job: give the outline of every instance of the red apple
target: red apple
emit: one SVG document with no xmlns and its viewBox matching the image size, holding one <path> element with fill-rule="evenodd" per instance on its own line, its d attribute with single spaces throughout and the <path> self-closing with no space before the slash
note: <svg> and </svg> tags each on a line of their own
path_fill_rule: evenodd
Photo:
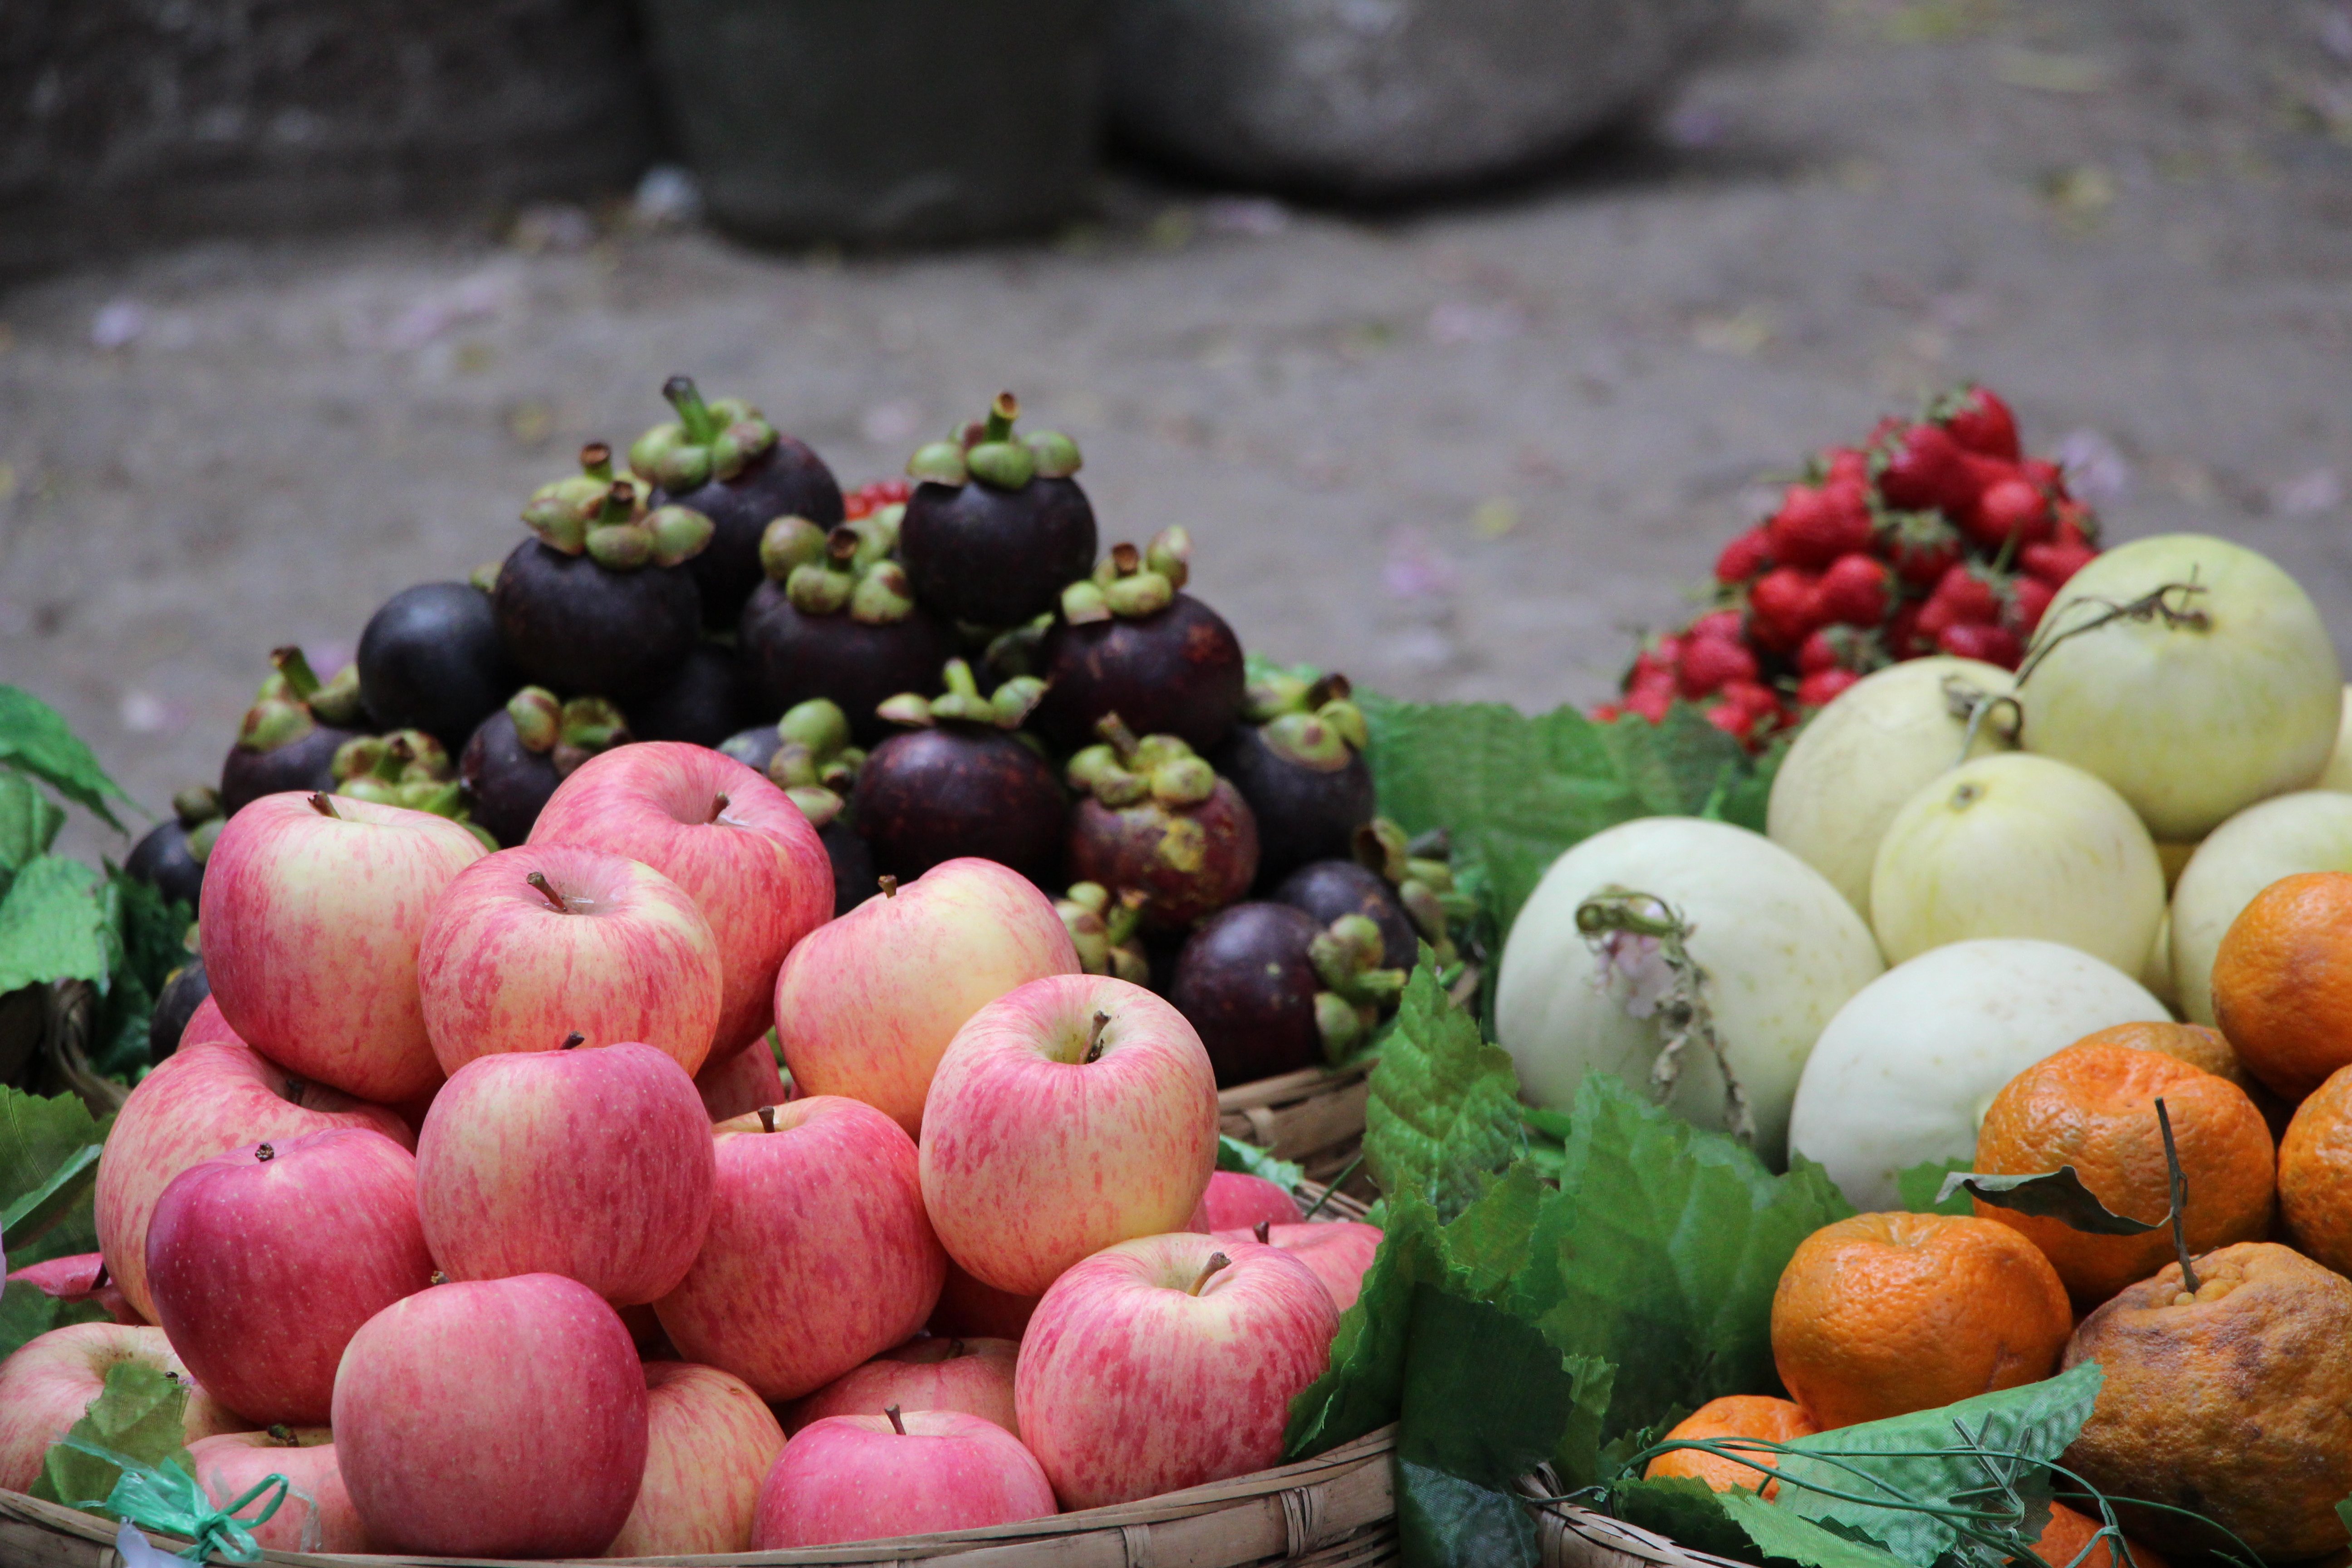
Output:
<svg viewBox="0 0 2352 1568">
<path fill-rule="evenodd" d="M 541 810 L 528 841 L 533 846 L 562 842 L 590 845 L 642 861 L 675 881 L 698 904 L 718 938 L 722 987 L 713 1058 L 730 1055 L 756 1042 L 772 1024 L 775 975 L 795 944 L 831 917 L 835 895 L 830 858 L 814 828 L 783 792 L 761 773 L 715 751 L 677 742 L 624 745 L 592 758 L 563 781 Z"/>
<path fill-rule="evenodd" d="M 530 1274 L 498 1280 L 446 1283 L 394 1303 L 368 1321 L 351 1341 L 336 1381 L 332 1424 L 341 1474 L 373 1549 L 383 1552 L 492 1557 L 593 1555 L 603 1552 L 627 1520 L 644 1476 L 648 1445 L 648 1403 L 644 1376 L 629 1335 L 614 1310 L 587 1287 L 552 1274 Z"/>
<path fill-rule="evenodd" d="M 6 1283 L 24 1282 L 47 1296 L 73 1304 L 91 1302 L 107 1311 L 116 1323 L 137 1324 L 146 1321 L 129 1302 L 106 1271 L 101 1254 L 96 1252 L 53 1258 L 8 1271 Z"/>
<path fill-rule="evenodd" d="M 772 1402 L 803 1396 L 918 1331 L 939 1296 L 947 1261 L 924 1214 L 914 1144 L 897 1124 L 868 1105 L 837 1097 L 814 1096 L 721 1124 L 716 1131 L 717 1202 L 703 1247 L 677 1289 L 656 1302 L 656 1313 L 681 1357 L 733 1373 Z"/>
<path fill-rule="evenodd" d="M 433 1258 L 452 1279 L 484 1279 L 534 1273 L 559 1274 L 583 1283 L 618 1307 L 649 1302 L 678 1285 L 701 1246 L 712 1213 L 715 1167 L 711 1130 L 692 1081 L 672 1058 L 648 1045 L 624 1041 L 599 1048 L 510 1053 L 477 1058 L 455 1071 L 426 1118 L 416 1152 L 417 1202 Z"/>
<path fill-rule="evenodd" d="M 715 1123 L 752 1112 L 763 1105 L 782 1104 L 790 1094 L 774 1056 L 762 1040 L 757 1047 L 708 1060 L 694 1079 L 709 1119 Z"/>
<path fill-rule="evenodd" d="M 1021 1340 L 1039 1298 L 1002 1291 L 975 1279 L 950 1258 L 939 1301 L 927 1326 L 932 1335 Z"/>
<path fill-rule="evenodd" d="M 1344 1313 L 1360 1295 L 1362 1279 L 1373 1260 L 1383 1234 L 1379 1227 L 1358 1222 L 1333 1221 L 1318 1223 L 1276 1224 L 1250 1228 L 1222 1229 L 1213 1233 L 1214 1240 L 1234 1243 L 1258 1241 L 1288 1252 L 1307 1267 L 1331 1294 L 1336 1309 Z"/>
<path fill-rule="evenodd" d="M 609 1557 L 644 1557 L 752 1551 L 756 1506 L 762 1480 L 785 1445 L 785 1434 L 768 1407 L 744 1383 L 717 1369 L 664 1360 L 644 1365 L 649 1409 L 649 1442 L 645 1477 L 628 1520 L 605 1552 Z"/>
<path fill-rule="evenodd" d="M 1270 1180 L 1244 1173 L 1221 1170 L 1214 1172 L 1190 1224 L 1183 1227 L 1205 1234 L 1230 1229 L 1246 1230 L 1263 1221 L 1279 1225 L 1297 1223 L 1301 1212 L 1290 1192 Z"/>
<path fill-rule="evenodd" d="M 236 1035 L 293 1073 L 372 1100 L 394 1102 L 423 1093 L 443 1074 L 427 1035 L 417 984 L 417 949 L 436 901 L 457 874 L 486 853 L 470 831 L 444 816 L 343 797 L 289 793 L 263 796 L 244 807 L 223 827 L 206 862 L 200 911 L 203 954 L 214 1000 Z"/>
<path fill-rule="evenodd" d="M 905 1411 L 957 1410 L 992 1422 L 1019 1436 L 1013 1393 L 1018 1344 L 1011 1339 L 926 1338 L 911 1341 L 856 1369 L 793 1405 L 786 1413 L 786 1430 L 795 1432 L 814 1421 L 837 1415 L 879 1415 L 894 1405 Z"/>
<path fill-rule="evenodd" d="M 1181 1229 L 1206 1188 L 1217 1152 L 1218 1112 L 1213 1070 L 1197 1033 L 1175 1008 L 1139 986 L 1112 977 L 1070 974 L 1033 981 L 984 1007 L 964 1026 L 940 1060 L 927 1103 L 920 1161 L 924 1200 L 940 1240 L 958 1263 L 984 1283 L 1021 1295 L 1041 1294 L 1069 1266 L 1115 1242 Z"/>
<path fill-rule="evenodd" d="M 840 1415 L 816 1421 L 793 1436 L 761 1487 L 753 1550 L 767 1551 L 895 1538 L 1047 1518 L 1056 1511 L 1053 1491 L 1034 1458 L 1002 1426 L 959 1411 L 909 1411 L 887 1415 Z"/>
<path fill-rule="evenodd" d="M 197 1478 L 216 1508 L 226 1510 L 272 1476 L 283 1476 L 290 1486 L 269 1521 L 249 1527 L 257 1544 L 267 1551 L 364 1553 L 369 1548 L 367 1538 L 341 1476 L 330 1429 L 321 1426 L 273 1431 L 243 1432 L 212 1436 L 189 1445 Z M 238 1511 L 248 1517 L 260 1500 Z"/>
<path fill-rule="evenodd" d="M 163 1189 L 182 1171 L 215 1154 L 263 1141 L 282 1142 L 339 1126 L 379 1131 L 404 1147 L 414 1147 L 413 1134 L 394 1111 L 295 1077 L 244 1043 L 227 1027 L 213 1000 L 200 1004 L 173 1055 L 159 1064 L 132 1089 L 105 1141 L 94 1194 L 97 1235 L 110 1279 L 142 1317 L 152 1321 L 155 1309 L 146 1283 L 145 1251 L 150 1217 Z"/>
<path fill-rule="evenodd" d="M 673 1057 L 690 1077 L 709 1057 L 720 1004 L 719 942 L 693 899 L 663 874 L 633 859 L 574 843 L 531 844 L 486 856 L 450 882 L 425 931 L 416 964 L 425 1017 L 437 1059 L 446 1073 L 489 1054 L 551 1051 L 575 1033 L 593 1047 L 625 1040 L 648 1043 Z"/>
<path fill-rule="evenodd" d="M 150 1326 L 92 1322 L 54 1329 L 25 1343 L 0 1363 L 0 1489 L 26 1492 L 42 1472 L 48 1447 L 76 1423 L 102 1391 L 107 1371 L 118 1364 L 135 1362 L 180 1377 L 191 1386 L 182 1428 L 186 1441 L 246 1428 L 251 1422 L 225 1409 L 194 1383 L 172 1350 L 163 1329 Z"/>
<path fill-rule="evenodd" d="M 1326 1372 L 1339 1317 L 1329 1293 L 1300 1260 L 1274 1247 L 1180 1233 L 1124 1243 L 1087 1258 L 1066 1272 L 1044 1297 L 1023 1345 L 1015 1388 L 1021 1430 L 1066 1509 L 1120 1503 L 1242 1475 L 1278 1463 L 1291 1399 Z"/>
<path fill-rule="evenodd" d="M 891 886 L 811 935 L 787 960 L 775 985 L 774 1012 L 786 1064 L 803 1093 L 850 1096 L 878 1107 L 919 1139 L 926 1096 L 939 1060 L 958 1030 L 985 1005 L 1029 982 L 1051 975 L 1076 975 L 1081 966 L 1066 928 L 1050 900 L 1023 876 L 992 861 L 967 858 L 948 860 L 904 886 Z"/>
<path fill-rule="evenodd" d="M 175 1176 L 158 1199 L 146 1236 L 146 1274 L 162 1328 L 199 1383 L 255 1423 L 322 1424 L 330 1415 L 337 1364 L 352 1335 L 381 1309 L 431 1284 L 434 1264 L 417 1215 L 417 1158 L 399 1143 L 372 1129 L 339 1128 L 247 1146 L 202 1161 Z"/>
</svg>

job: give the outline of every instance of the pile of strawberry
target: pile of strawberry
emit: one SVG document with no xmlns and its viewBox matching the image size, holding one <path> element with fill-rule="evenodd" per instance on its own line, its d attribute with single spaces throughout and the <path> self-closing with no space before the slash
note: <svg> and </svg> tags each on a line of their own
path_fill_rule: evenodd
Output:
<svg viewBox="0 0 2352 1568">
<path fill-rule="evenodd" d="M 870 481 L 845 493 L 845 519 L 854 521 L 868 516 L 886 506 L 905 503 L 911 495 L 913 485 L 905 478 L 893 478 Z"/>
<path fill-rule="evenodd" d="M 1629 711 L 1658 721 L 1675 700 L 1700 704 L 1711 722 L 1756 747 L 1879 667 L 1940 652 L 2015 668 L 2057 589 L 2096 553 L 2096 520 L 2069 494 L 2057 463 L 2022 456 L 2012 411 L 1990 390 L 1966 384 L 1932 401 L 1921 420 L 1884 419 L 1862 446 L 1832 447 L 1812 459 L 1771 517 L 1728 542 L 1715 563 L 1717 606 L 1676 634 L 1653 638 L 1631 665 L 1621 700 L 1596 710 L 1603 720 Z"/>
</svg>

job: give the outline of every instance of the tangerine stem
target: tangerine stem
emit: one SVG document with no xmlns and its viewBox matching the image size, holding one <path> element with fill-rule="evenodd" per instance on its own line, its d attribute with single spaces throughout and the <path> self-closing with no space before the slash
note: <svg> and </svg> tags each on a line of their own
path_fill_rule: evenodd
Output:
<svg viewBox="0 0 2352 1568">
<path fill-rule="evenodd" d="M 2178 1153 L 2173 1131 L 2163 1098 L 2158 1097 L 2154 1101 L 2163 1140 L 2168 1168 L 2171 1209 L 2170 1221 L 2175 1247 L 2181 1271 L 2183 1290 L 2193 1296 L 2200 1288 L 2194 1270 L 2186 1234 L 2185 1208 L 2188 1198 L 2188 1182 Z"/>
</svg>

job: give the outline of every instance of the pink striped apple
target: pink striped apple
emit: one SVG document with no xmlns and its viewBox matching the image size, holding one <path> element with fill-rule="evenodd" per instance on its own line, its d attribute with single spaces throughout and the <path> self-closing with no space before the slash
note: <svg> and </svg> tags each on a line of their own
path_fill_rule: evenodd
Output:
<svg viewBox="0 0 2352 1568">
<path fill-rule="evenodd" d="M 249 1145 L 203 1161 L 176 1175 L 159 1198 L 146 1236 L 146 1277 L 161 1325 L 197 1381 L 254 1424 L 323 1424 L 330 1416 L 336 1368 L 352 1336 L 381 1309 L 431 1284 L 434 1266 L 418 1217 L 417 1158 L 399 1143 L 372 1129 L 339 1128 Z"/>
<path fill-rule="evenodd" d="M 1207 1234 L 1230 1229 L 1246 1230 L 1263 1221 L 1276 1224 L 1297 1223 L 1301 1211 L 1290 1192 L 1270 1180 L 1244 1173 L 1221 1170 L 1214 1173 L 1187 1228 Z"/>
<path fill-rule="evenodd" d="M 102 1392 L 107 1371 L 119 1364 L 134 1362 L 179 1377 L 191 1388 L 182 1425 L 186 1441 L 246 1428 L 251 1423 L 223 1407 L 194 1382 L 171 1347 L 164 1331 L 153 1326 L 90 1322 L 55 1329 L 30 1340 L 0 1363 L 0 1489 L 26 1492 L 42 1472 L 48 1447 L 78 1421 Z"/>
<path fill-rule="evenodd" d="M 644 1365 L 649 1406 L 649 1442 L 645 1477 L 628 1520 L 605 1552 L 609 1557 L 641 1557 L 750 1552 L 752 1548 L 757 1501 L 763 1479 L 785 1446 L 785 1434 L 768 1407 L 743 1382 L 716 1369 L 670 1360 Z"/>
<path fill-rule="evenodd" d="M 136 1324 L 146 1322 L 107 1274 L 101 1254 L 93 1252 L 54 1258 L 12 1269 L 5 1276 L 8 1284 L 23 1282 L 50 1298 L 72 1304 L 91 1303 L 108 1312 L 114 1322 Z"/>
<path fill-rule="evenodd" d="M 1078 973 L 1081 965 L 1065 926 L 1050 900 L 1023 876 L 992 861 L 966 858 L 946 861 L 903 887 L 886 882 L 884 897 L 871 898 L 810 936 L 787 960 L 776 984 L 774 1012 L 786 1065 L 803 1093 L 846 1095 L 877 1106 L 919 1139 L 926 1096 L 938 1062 L 958 1030 L 984 1005 L 1034 979 Z"/>
<path fill-rule="evenodd" d="M 1360 1295 L 1362 1279 L 1371 1264 L 1383 1235 L 1379 1227 L 1359 1222 L 1331 1221 L 1317 1223 L 1259 1225 L 1251 1228 L 1223 1229 L 1213 1233 L 1215 1240 L 1231 1243 L 1254 1241 L 1273 1246 L 1292 1255 L 1309 1268 L 1331 1294 L 1336 1309 L 1344 1313 Z"/>
<path fill-rule="evenodd" d="M 1013 1393 L 1018 1345 L 1013 1339 L 928 1337 L 909 1342 L 854 1370 L 792 1405 L 786 1413 L 786 1430 L 796 1432 L 815 1420 L 840 1415 L 879 1415 L 894 1405 L 905 1411 L 952 1409 L 992 1422 L 1019 1436 Z"/>
<path fill-rule="evenodd" d="M 672 1058 L 646 1044 L 623 1042 L 598 1047 L 478 1057 L 455 1071 L 426 1117 L 415 1160 L 423 1237 L 440 1268 L 452 1279 L 486 1279 L 536 1272 L 578 1279 L 618 1307 L 650 1302 L 677 1286 L 700 1247 L 712 1214 L 715 1166 L 711 1131 L 692 1081 Z"/>
<path fill-rule="evenodd" d="M 1002 1291 L 977 1279 L 950 1258 L 940 1297 L 927 1329 L 935 1336 L 1007 1339 L 1018 1342 L 1037 1303 L 1037 1298 Z"/>
<path fill-rule="evenodd" d="M 693 899 L 656 869 L 623 856 L 573 843 L 533 843 L 486 856 L 449 883 L 425 930 L 416 965 L 425 1018 L 442 1070 L 453 1073 L 472 1060 L 495 1054 L 553 1050 L 576 1033 L 592 1047 L 631 1040 L 650 1044 L 674 1058 L 690 1078 L 709 1054 L 722 991 L 718 942 Z"/>
<path fill-rule="evenodd" d="M 237 1035 L 293 1074 L 373 1100 L 392 1103 L 427 1091 L 443 1074 L 426 1031 L 417 984 L 417 949 L 434 904 L 457 874 L 486 853 L 470 831 L 442 816 L 343 797 L 289 792 L 255 799 L 225 825 L 206 861 L 198 927 L 213 999 Z"/>
<path fill-rule="evenodd" d="M 766 1479 L 760 1495 L 753 1550 L 765 1551 L 877 1540 L 977 1528 L 1050 1516 L 1056 1511 L 1054 1494 L 1036 1459 L 1002 1426 L 960 1411 L 894 1411 L 886 1415 L 843 1415 L 821 1419 L 795 1434 Z"/>
<path fill-rule="evenodd" d="M 680 886 L 699 906 L 718 938 L 722 994 L 711 1057 L 725 1058 L 759 1041 L 773 1021 L 773 990 L 779 968 L 797 942 L 830 918 L 835 900 L 831 861 L 814 828 L 783 792 L 761 773 L 717 752 L 685 742 L 626 744 L 592 758 L 565 779 L 542 808 L 528 840 L 533 846 L 561 842 L 591 845 L 648 864 Z"/>
<path fill-rule="evenodd" d="M 918 1331 L 932 1310 L 945 1273 L 946 1259 L 925 1215 L 912 1142 L 896 1123 L 871 1107 L 840 1097 L 813 1096 L 730 1121 L 716 1128 L 716 1204 L 702 1248 L 678 1288 L 655 1303 L 661 1322 L 682 1358 L 732 1373 L 772 1402 L 803 1396 Z"/>
<path fill-rule="evenodd" d="M 324 1426 L 279 1427 L 270 1430 L 226 1434 L 202 1439 L 188 1446 L 196 1478 L 216 1508 L 226 1510 L 273 1476 L 284 1476 L 289 1489 L 268 1521 L 250 1527 L 257 1544 L 267 1551 L 363 1553 L 369 1550 L 368 1540 L 341 1476 L 330 1429 Z M 255 1504 L 239 1510 L 249 1517 Z"/>
<path fill-rule="evenodd" d="M 341 1127 L 373 1129 L 405 1148 L 414 1147 L 414 1134 L 393 1110 L 296 1078 L 248 1046 L 229 1028 L 213 1000 L 205 1000 L 193 1016 L 174 1054 L 159 1064 L 131 1089 L 103 1145 L 95 1192 L 95 1220 L 99 1241 L 110 1279 L 144 1320 L 152 1321 L 156 1310 L 146 1284 L 146 1236 L 156 1202 L 172 1179 L 189 1167 L 214 1155 L 263 1141 L 287 1142 L 310 1132 Z"/>
<path fill-rule="evenodd" d="M 789 1098 L 789 1089 L 773 1056 L 764 1041 L 726 1058 L 711 1058 L 696 1076 L 695 1082 L 709 1120 L 715 1123 L 752 1112 L 761 1106 L 782 1104 Z"/>
<path fill-rule="evenodd" d="M 983 1283 L 1020 1295 L 1040 1295 L 1071 1264 L 1117 1242 L 1181 1229 L 1210 1182 L 1217 1146 L 1218 1113 L 1213 1070 L 1197 1033 L 1171 1005 L 1137 985 L 1112 977 L 1070 974 L 1033 981 L 984 1007 L 964 1026 L 941 1058 L 927 1102 L 920 1163 L 924 1200 L 940 1239 L 956 1261 Z"/>
<path fill-rule="evenodd" d="M 404 1299 L 375 1315 L 352 1339 L 337 1376 L 332 1423 L 341 1473 L 373 1549 L 381 1552 L 480 1557 L 593 1555 L 602 1552 L 626 1521 L 643 1479 L 649 1446 L 646 1381 L 630 1337 L 614 1309 L 583 1285 L 551 1274 L 531 1274 L 489 1281 L 451 1282 Z"/>
<path fill-rule="evenodd" d="M 1064 1274 L 1043 1299 L 1024 1343 L 1015 1384 L 1021 1430 L 1066 1509 L 1085 1509 L 1129 1501 L 1249 1473 L 1278 1463 L 1291 1399 L 1326 1372 L 1339 1317 L 1328 1292 L 1301 1261 L 1276 1247 L 1179 1232 L 1125 1243 L 1087 1258 Z"/>
</svg>

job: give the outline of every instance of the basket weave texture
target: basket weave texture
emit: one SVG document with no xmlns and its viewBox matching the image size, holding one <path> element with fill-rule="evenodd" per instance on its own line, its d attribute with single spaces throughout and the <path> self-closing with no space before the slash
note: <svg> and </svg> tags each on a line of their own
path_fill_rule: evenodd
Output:
<svg viewBox="0 0 2352 1568">
<path fill-rule="evenodd" d="M 1315 1067 L 1241 1085 L 1220 1092 L 1221 1131 L 1228 1136 L 1267 1149 L 1272 1154 L 1302 1165 L 1310 1180 L 1328 1181 L 1349 1165 L 1361 1147 L 1372 1060 L 1365 1060 L 1339 1068 Z"/>
</svg>

